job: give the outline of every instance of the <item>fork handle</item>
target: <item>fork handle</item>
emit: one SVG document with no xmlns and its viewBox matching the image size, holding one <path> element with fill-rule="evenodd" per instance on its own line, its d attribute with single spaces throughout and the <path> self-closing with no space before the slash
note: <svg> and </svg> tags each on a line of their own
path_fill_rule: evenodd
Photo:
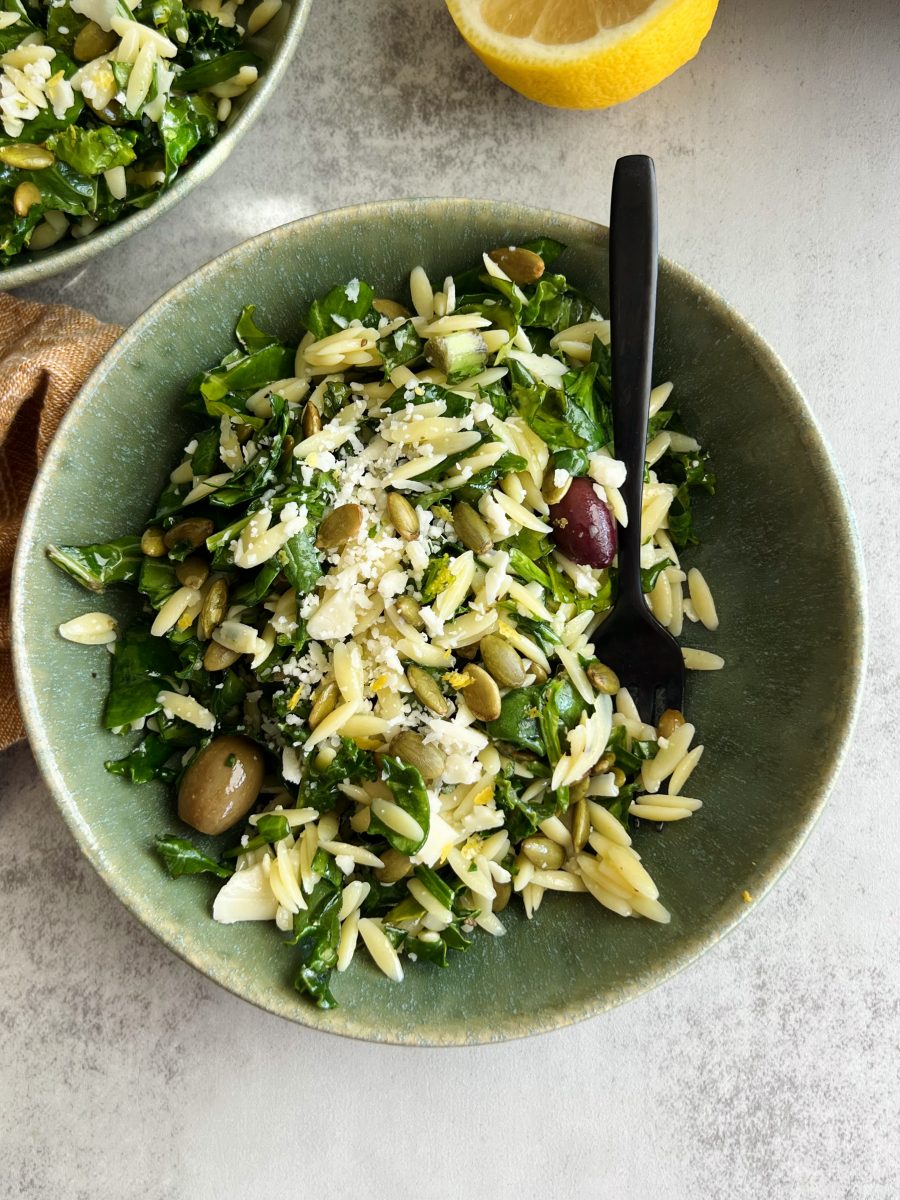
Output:
<svg viewBox="0 0 900 1200">
<path fill-rule="evenodd" d="M 654 161 L 646 155 L 630 155 L 617 160 L 612 187 L 609 266 L 614 445 L 616 456 L 626 464 L 627 476 L 622 491 L 629 524 L 618 529 L 619 594 L 642 604 L 640 572 L 640 539 L 643 479 L 648 422 L 656 303 L 658 256 L 657 198 Z"/>
</svg>

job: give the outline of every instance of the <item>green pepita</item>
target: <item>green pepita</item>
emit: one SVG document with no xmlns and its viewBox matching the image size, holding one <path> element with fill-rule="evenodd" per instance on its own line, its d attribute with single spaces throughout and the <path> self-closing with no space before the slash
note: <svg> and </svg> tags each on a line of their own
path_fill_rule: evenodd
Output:
<svg viewBox="0 0 900 1200">
<path fill-rule="evenodd" d="M 424 627 L 424 621 L 421 615 L 419 605 L 412 596 L 405 594 L 398 597 L 395 601 L 395 608 L 402 618 L 416 630 L 422 630 Z"/>
<path fill-rule="evenodd" d="M 323 520 L 319 528 L 315 545 L 320 549 L 332 550 L 341 548 L 358 534 L 364 518 L 364 511 L 360 505 L 353 503 L 338 506 Z"/>
<path fill-rule="evenodd" d="M 166 547 L 170 550 L 186 546 L 194 549 L 201 545 L 212 535 L 214 528 L 212 521 L 202 518 L 189 518 L 179 522 L 166 531 L 163 539 Z"/>
<path fill-rule="evenodd" d="M 573 843 L 576 853 L 580 852 L 587 842 L 591 829 L 589 810 L 586 798 L 581 798 L 575 805 L 573 810 L 572 831 L 571 829 Z"/>
<path fill-rule="evenodd" d="M 517 688 L 524 684 L 526 673 L 522 660 L 510 643 L 498 634 L 490 634 L 482 639 L 480 643 L 481 656 L 487 671 L 500 686 L 507 688 Z"/>
<path fill-rule="evenodd" d="M 55 161 L 55 155 L 43 146 L 22 142 L 0 147 L 0 160 L 13 168 L 24 170 L 38 170 L 47 168 L 53 165 Z"/>
<path fill-rule="evenodd" d="M 612 669 L 598 660 L 594 660 L 586 667 L 586 673 L 591 684 L 602 694 L 613 695 L 619 691 L 620 687 L 619 678 Z"/>
<path fill-rule="evenodd" d="M 233 665 L 241 655 L 237 652 L 229 649 L 214 641 L 210 641 L 205 650 L 202 662 L 205 670 L 212 673 L 224 670 Z"/>
<path fill-rule="evenodd" d="M 426 744 L 421 736 L 406 730 L 395 736 L 390 744 L 389 754 L 416 768 L 426 782 L 433 782 L 440 777 L 445 765 L 444 754 L 434 745 Z"/>
<path fill-rule="evenodd" d="M 375 311 L 391 320 L 401 318 L 408 318 L 410 314 L 408 310 L 398 303 L 392 300 L 384 298 L 377 298 L 371 303 Z"/>
<path fill-rule="evenodd" d="M 447 717 L 450 712 L 450 704 L 431 675 L 421 667 L 411 665 L 406 672 L 407 679 L 417 699 L 427 708 L 440 717 Z"/>
<path fill-rule="evenodd" d="M 224 579 L 219 578 L 213 581 L 205 597 L 197 622 L 197 637 L 202 641 L 207 640 L 212 637 L 213 632 L 225 617 L 228 603 L 228 585 Z"/>
<path fill-rule="evenodd" d="M 611 771 L 615 764 L 615 753 L 607 753 L 602 756 L 590 770 L 590 775 L 602 774 Z"/>
<path fill-rule="evenodd" d="M 471 505 L 463 500 L 454 505 L 452 512 L 452 522 L 457 535 L 465 547 L 480 555 L 486 553 L 492 548 L 493 544 L 488 527 L 480 515 Z"/>
<path fill-rule="evenodd" d="M 31 181 L 24 181 L 16 187 L 13 196 L 13 208 L 18 216 L 26 216 L 31 208 L 42 201 L 41 193 L 37 186 Z"/>
<path fill-rule="evenodd" d="M 560 487 L 555 482 L 555 470 L 551 463 L 545 473 L 542 485 L 542 496 L 548 505 L 554 505 L 560 502 L 566 495 L 572 482 L 572 478 L 567 472 L 565 480 Z"/>
<path fill-rule="evenodd" d="M 312 707 L 308 718 L 308 722 L 311 729 L 315 729 L 336 707 L 339 696 L 339 690 L 335 680 L 330 680 L 320 685 L 315 694 Z"/>
<path fill-rule="evenodd" d="M 387 502 L 387 509 L 389 518 L 399 536 L 405 540 L 410 540 L 418 536 L 420 529 L 418 513 L 405 497 L 395 491 L 388 495 Z"/>
<path fill-rule="evenodd" d="M 471 680 L 463 694 L 467 706 L 476 719 L 485 722 L 493 721 L 499 718 L 501 709 L 501 696 L 496 682 L 484 669 L 470 662 L 462 673 Z"/>
<path fill-rule="evenodd" d="M 495 895 L 491 906 L 493 913 L 500 913 L 507 907 L 512 893 L 512 886 L 510 882 L 496 884 Z"/>
<path fill-rule="evenodd" d="M 306 404 L 303 415 L 302 422 L 302 431 L 305 438 L 311 437 L 322 429 L 321 413 L 315 404 L 310 401 Z"/>
</svg>

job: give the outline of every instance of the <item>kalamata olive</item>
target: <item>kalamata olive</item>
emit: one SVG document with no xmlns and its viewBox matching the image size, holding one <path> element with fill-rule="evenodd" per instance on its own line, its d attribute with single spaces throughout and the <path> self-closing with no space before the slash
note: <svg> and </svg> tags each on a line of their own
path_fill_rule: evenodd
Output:
<svg viewBox="0 0 900 1200">
<path fill-rule="evenodd" d="M 204 834 L 217 835 L 232 827 L 242 819 L 256 802 L 262 784 L 264 760 L 260 748 L 248 739 L 240 736 L 224 735 L 213 740 L 191 760 L 182 778 L 178 795 L 178 811 L 180 819 Z"/>
<path fill-rule="evenodd" d="M 593 481 L 586 477 L 574 478 L 566 494 L 558 503 L 551 505 L 549 511 L 555 544 L 562 553 L 576 563 L 596 568 L 605 568 L 611 565 L 617 551 L 617 537 L 615 521 L 606 503 L 597 495 Z"/>
</svg>

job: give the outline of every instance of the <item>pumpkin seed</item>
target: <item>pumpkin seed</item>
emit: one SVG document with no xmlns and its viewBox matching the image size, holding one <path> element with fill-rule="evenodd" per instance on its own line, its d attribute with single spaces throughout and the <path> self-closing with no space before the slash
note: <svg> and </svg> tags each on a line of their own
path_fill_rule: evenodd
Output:
<svg viewBox="0 0 900 1200">
<path fill-rule="evenodd" d="M 476 554 L 485 554 L 492 548 L 493 544 L 488 527 L 480 515 L 471 505 L 464 501 L 459 501 L 452 509 L 452 522 L 457 535 L 462 543 Z"/>
<path fill-rule="evenodd" d="M 525 285 L 534 283 L 543 275 L 545 267 L 544 261 L 538 254 L 523 247 L 502 247 L 497 249 L 489 251 L 489 256 L 514 283 Z"/>
<path fill-rule="evenodd" d="M 508 883 L 497 883 L 495 889 L 495 896 L 492 902 L 491 908 L 494 913 L 500 913 L 507 907 L 512 893 L 512 884 Z"/>
<path fill-rule="evenodd" d="M 188 587 L 199 589 L 205 582 L 209 574 L 209 566 L 200 556 L 192 555 L 176 565 L 175 574 L 180 583 Z"/>
<path fill-rule="evenodd" d="M 468 662 L 473 660 L 477 657 L 478 649 L 478 643 L 474 642 L 465 646 L 457 647 L 453 650 L 456 657 Z"/>
<path fill-rule="evenodd" d="M 620 682 L 618 677 L 612 669 L 598 660 L 594 660 L 586 667 L 586 673 L 590 682 L 599 692 L 609 695 L 615 695 L 620 690 Z"/>
<path fill-rule="evenodd" d="M 420 630 L 424 628 L 424 622 L 420 612 L 420 607 L 413 597 L 407 594 L 398 597 L 395 601 L 395 608 L 402 618 L 416 630 Z"/>
<path fill-rule="evenodd" d="M 391 742 L 389 750 L 390 754 L 417 769 L 425 782 L 433 782 L 440 777 L 445 765 L 444 754 L 434 745 L 426 744 L 420 735 L 406 731 L 395 736 Z"/>
<path fill-rule="evenodd" d="M 235 435 L 240 445 L 244 444 L 253 437 L 254 430 L 252 426 L 242 422 L 234 427 Z"/>
<path fill-rule="evenodd" d="M 105 123 L 114 126 L 120 126 L 128 123 L 128 115 L 120 102 L 114 99 L 102 108 L 98 108 L 88 98 L 87 103 L 96 116 Z"/>
<path fill-rule="evenodd" d="M 229 649 L 214 641 L 210 641 L 206 648 L 203 658 L 203 668 L 209 672 L 216 672 L 224 670 L 231 666 L 241 655 L 237 652 Z"/>
<path fill-rule="evenodd" d="M 40 203 L 42 198 L 40 191 L 32 181 L 24 181 L 16 187 L 13 196 L 13 204 L 14 210 L 18 216 L 26 216 L 32 206 Z"/>
<path fill-rule="evenodd" d="M 279 467 L 286 467 L 292 462 L 295 440 L 291 434 L 286 435 L 282 444 L 282 449 L 279 458 Z"/>
<path fill-rule="evenodd" d="M 73 49 L 73 56 L 77 61 L 86 63 L 107 53 L 116 45 L 119 39 L 115 33 L 104 31 L 95 21 L 89 20 L 85 26 L 80 30 L 74 42 Z"/>
<path fill-rule="evenodd" d="M 573 811 L 572 836 L 575 852 L 580 852 L 587 843 L 591 828 L 588 804 L 586 798 L 578 799 Z"/>
<path fill-rule="evenodd" d="M 626 779 L 625 773 L 620 767 L 613 767 L 613 775 L 615 784 L 619 789 L 625 785 Z"/>
<path fill-rule="evenodd" d="M 509 642 L 497 634 L 490 634 L 482 639 L 480 643 L 481 656 L 488 672 L 501 687 L 512 688 L 521 687 L 524 683 L 526 673 L 521 659 Z"/>
<path fill-rule="evenodd" d="M 447 717 L 450 712 L 450 705 L 432 676 L 419 666 L 410 666 L 406 672 L 407 679 L 417 699 L 426 707 L 440 717 Z"/>
<path fill-rule="evenodd" d="M 163 539 L 166 547 L 170 550 L 186 545 L 192 548 L 196 548 L 205 542 L 208 537 L 212 535 L 214 528 L 212 521 L 202 518 L 189 518 L 179 522 L 166 531 Z"/>
<path fill-rule="evenodd" d="M 410 874 L 413 869 L 409 857 L 392 848 L 390 848 L 379 855 L 384 864 L 382 868 L 376 869 L 375 874 L 381 883 L 386 884 L 394 883 Z"/>
<path fill-rule="evenodd" d="M 572 482 L 572 477 L 566 473 L 566 479 L 560 487 L 555 484 L 555 468 L 551 465 L 546 469 L 542 485 L 542 496 L 548 505 L 554 505 L 560 502 L 566 495 Z"/>
<path fill-rule="evenodd" d="M 387 509 L 389 517 L 397 533 L 405 540 L 410 540 L 418 536 L 420 529 L 419 517 L 415 509 L 404 496 L 397 492 L 393 492 L 388 495 L 387 502 Z"/>
<path fill-rule="evenodd" d="M 608 772 L 615 766 L 615 757 L 614 753 L 608 753 L 603 755 L 591 769 L 590 775 L 595 775 Z"/>
<path fill-rule="evenodd" d="M 302 422 L 302 431 L 305 438 L 310 437 L 321 430 L 322 426 L 321 415 L 317 406 L 310 401 L 306 404 L 303 415 Z"/>
<path fill-rule="evenodd" d="M 557 870 L 561 868 L 564 862 L 565 856 L 563 848 L 557 843 L 546 837 L 533 835 L 527 838 L 522 842 L 521 849 L 525 856 L 540 869 L 551 870 Z"/>
<path fill-rule="evenodd" d="M 364 511 L 360 505 L 352 503 L 336 507 L 321 523 L 316 540 L 316 546 L 320 549 L 339 549 L 358 534 L 364 517 Z"/>
<path fill-rule="evenodd" d="M 570 798 L 570 804 L 574 804 L 586 797 L 588 791 L 590 779 L 588 775 L 574 782 L 569 788 Z"/>
<path fill-rule="evenodd" d="M 37 170 L 44 169 L 53 165 L 55 161 L 55 155 L 43 146 L 22 142 L 0 147 L 0 160 L 12 167 L 24 170 Z"/>
<path fill-rule="evenodd" d="M 212 583 L 205 597 L 197 623 L 197 636 L 201 641 L 208 640 L 226 615 L 228 600 L 228 585 L 224 579 L 219 578 Z"/>
<path fill-rule="evenodd" d="M 541 665 L 532 661 L 528 665 L 528 671 L 534 678 L 535 684 L 542 684 L 546 682 L 549 677 L 548 673 L 545 668 Z"/>
<path fill-rule="evenodd" d="M 685 718 L 682 712 L 678 710 L 669 708 L 665 710 L 660 717 L 657 726 L 658 736 L 667 738 L 671 737 L 677 728 L 685 724 Z"/>
<path fill-rule="evenodd" d="M 338 684 L 333 680 L 328 680 L 320 685 L 314 694 L 313 704 L 308 719 L 309 727 L 313 729 L 335 709 L 339 696 Z"/>
<path fill-rule="evenodd" d="M 494 721 L 499 718 L 501 709 L 501 699 L 499 689 L 494 679 L 482 668 L 470 662 L 462 673 L 472 681 L 465 689 L 464 694 L 466 704 L 476 719 L 486 722 Z"/>
<path fill-rule="evenodd" d="M 141 539 L 141 550 L 144 555 L 155 558 L 162 557 L 167 553 L 162 530 L 152 527 L 144 532 Z"/>
<path fill-rule="evenodd" d="M 371 303 L 374 310 L 390 320 L 394 320 L 400 317 L 409 318 L 410 314 L 407 309 L 398 303 L 392 300 L 383 298 L 377 298 Z"/>
</svg>

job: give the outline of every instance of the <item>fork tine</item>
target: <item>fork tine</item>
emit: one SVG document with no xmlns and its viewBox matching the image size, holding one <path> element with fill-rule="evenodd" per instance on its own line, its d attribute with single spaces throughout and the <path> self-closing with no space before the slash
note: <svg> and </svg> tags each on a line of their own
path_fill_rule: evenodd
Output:
<svg viewBox="0 0 900 1200">
<path fill-rule="evenodd" d="M 653 721 L 654 711 L 654 689 L 646 684 L 629 688 L 642 721 L 649 723 Z"/>
<path fill-rule="evenodd" d="M 683 673 L 676 677 L 670 677 L 662 690 L 665 702 L 665 707 L 683 712 L 684 702 L 684 680 Z"/>
</svg>

